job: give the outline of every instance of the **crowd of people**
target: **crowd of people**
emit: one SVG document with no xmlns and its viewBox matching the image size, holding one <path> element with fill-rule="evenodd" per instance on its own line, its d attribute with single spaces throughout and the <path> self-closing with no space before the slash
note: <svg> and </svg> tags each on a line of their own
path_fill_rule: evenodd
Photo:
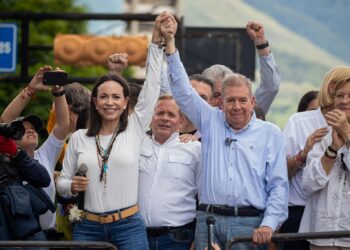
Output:
<svg viewBox="0 0 350 250">
<path fill-rule="evenodd" d="M 145 82 L 142 87 L 124 79 L 120 74 L 127 66 L 127 53 L 112 54 L 108 60 L 109 73 L 98 79 L 91 91 L 78 83 L 50 88 L 42 83 L 44 72 L 62 70 L 48 66 L 41 67 L 31 81 L 13 100 L 2 113 L 0 121 L 23 130 L 23 136 L 0 134 L 0 240 L 48 240 L 103 241 L 112 243 L 119 249 L 193 249 L 202 250 L 208 248 L 208 229 L 206 220 L 209 215 L 215 219 L 213 241 L 213 249 L 223 249 L 228 239 L 251 235 L 252 243 L 238 243 L 233 249 L 350 249 L 350 240 L 346 238 L 306 240 L 275 245 L 271 240 L 273 233 L 317 232 L 350 230 L 350 178 L 350 66 L 336 66 L 326 73 L 319 91 L 310 91 L 303 96 L 295 113 L 290 118 L 282 131 L 275 125 L 264 119 L 279 89 L 281 78 L 262 24 L 249 21 L 246 26 L 247 33 L 257 49 L 261 73 L 261 82 L 253 95 L 251 81 L 223 65 L 213 65 L 200 73 L 188 77 L 175 44 L 177 22 L 171 14 L 163 12 L 156 18 L 147 57 Z M 49 90 L 53 94 L 53 103 L 47 125 L 48 137 L 38 149 L 38 135 L 43 126 L 41 118 L 35 115 L 19 116 L 36 92 Z M 54 171 L 58 162 L 63 166 L 61 172 Z"/>
</svg>

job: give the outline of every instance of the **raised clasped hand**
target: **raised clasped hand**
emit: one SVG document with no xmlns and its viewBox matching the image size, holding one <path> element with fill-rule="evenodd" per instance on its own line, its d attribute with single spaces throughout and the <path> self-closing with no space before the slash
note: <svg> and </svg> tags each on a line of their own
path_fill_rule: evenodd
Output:
<svg viewBox="0 0 350 250">
<path fill-rule="evenodd" d="M 52 71 L 52 67 L 47 65 L 46 65 L 42 67 L 36 72 L 36 73 L 32 79 L 28 86 L 34 91 L 47 91 L 51 89 L 47 86 L 43 84 L 43 77 L 44 73 L 48 71 Z"/>
</svg>

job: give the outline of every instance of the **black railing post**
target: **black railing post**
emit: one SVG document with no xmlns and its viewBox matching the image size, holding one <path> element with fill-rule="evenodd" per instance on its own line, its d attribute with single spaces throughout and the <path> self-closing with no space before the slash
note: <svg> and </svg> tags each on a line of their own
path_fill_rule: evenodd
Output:
<svg viewBox="0 0 350 250">
<path fill-rule="evenodd" d="M 30 22 L 29 18 L 27 14 L 25 14 L 21 19 L 21 51 L 20 55 L 21 61 L 21 77 L 24 78 L 28 77 L 29 59 L 29 22 Z"/>
</svg>

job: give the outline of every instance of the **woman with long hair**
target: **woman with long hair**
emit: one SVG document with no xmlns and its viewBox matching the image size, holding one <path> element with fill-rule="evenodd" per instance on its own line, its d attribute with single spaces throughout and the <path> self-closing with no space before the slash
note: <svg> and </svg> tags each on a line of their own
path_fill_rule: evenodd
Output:
<svg viewBox="0 0 350 250">
<path fill-rule="evenodd" d="M 62 173 L 57 182 L 58 191 L 62 194 L 71 196 L 81 192 L 85 192 L 85 202 L 80 222 L 74 224 L 73 240 L 86 241 L 108 241 L 116 245 L 119 250 L 128 249 L 149 249 L 144 224 L 138 211 L 137 201 L 138 183 L 138 166 L 141 140 L 148 128 L 160 90 L 160 76 L 163 57 L 163 50 L 158 44 L 160 38 L 159 33 L 160 22 L 167 19 L 167 14 L 164 13 L 157 17 L 151 43 L 149 47 L 146 68 L 146 78 L 133 113 L 128 117 L 128 101 L 130 96 L 128 83 L 124 78 L 118 75 L 105 75 L 98 79 L 92 91 L 91 106 L 88 129 L 80 129 L 71 136 L 64 160 Z M 86 176 L 75 176 L 82 169 L 87 169 Z"/>
</svg>

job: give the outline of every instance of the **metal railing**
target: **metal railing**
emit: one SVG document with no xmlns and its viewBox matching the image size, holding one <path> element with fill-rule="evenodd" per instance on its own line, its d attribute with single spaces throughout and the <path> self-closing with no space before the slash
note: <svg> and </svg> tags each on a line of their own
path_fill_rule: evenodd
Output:
<svg viewBox="0 0 350 250">
<path fill-rule="evenodd" d="M 0 11 L 0 20 L 15 20 L 20 21 L 21 33 L 21 48 L 20 52 L 21 52 L 20 60 L 21 64 L 21 68 L 20 77 L 12 78 L 3 77 L 2 81 L 13 81 L 13 79 L 20 81 L 27 81 L 29 76 L 29 54 L 31 50 L 41 50 L 48 51 L 52 50 L 53 46 L 43 45 L 29 45 L 30 25 L 31 20 L 32 21 L 59 20 L 72 21 L 97 20 L 118 20 L 125 21 L 129 22 L 133 20 L 138 21 L 148 21 L 153 22 L 158 15 L 146 14 L 139 14 L 127 13 L 123 14 L 105 13 L 37 13 L 27 12 L 23 13 L 17 12 L 4 12 Z"/>
<path fill-rule="evenodd" d="M 0 249 L 5 248 L 11 247 L 32 248 L 42 248 L 44 247 L 52 249 L 53 248 L 65 248 L 84 249 L 88 249 L 92 248 L 97 249 L 106 249 L 117 250 L 117 249 L 113 244 L 106 242 L 84 241 L 0 241 Z"/>
<path fill-rule="evenodd" d="M 53 45 L 33 45 L 29 43 L 30 27 L 30 22 L 34 21 L 59 20 L 71 21 L 104 20 L 118 20 L 128 22 L 134 21 L 149 22 L 154 22 L 157 16 L 153 14 L 142 14 L 126 13 L 122 14 L 106 13 L 53 13 L 11 12 L 0 11 L 0 20 L 17 20 L 20 24 L 21 35 L 20 50 L 20 76 L 8 76 L 0 77 L 0 83 L 27 83 L 33 78 L 29 74 L 29 64 L 30 52 L 35 51 L 53 51 Z M 96 81 L 97 77 L 70 77 L 68 82 L 93 83 Z M 179 25 L 178 30 L 179 30 L 176 37 L 179 49 L 181 52 L 181 45 L 183 30 L 182 25 L 184 19 L 175 17 L 178 21 Z M 145 79 L 127 79 L 131 81 L 142 84 Z"/>
<path fill-rule="evenodd" d="M 294 241 L 310 239 L 317 239 L 338 238 L 350 238 L 350 231 L 330 231 L 326 232 L 322 232 L 302 233 L 281 233 L 273 234 L 271 238 L 273 242 L 288 241 Z M 227 250 L 231 250 L 232 246 L 237 243 L 247 242 L 251 242 L 252 240 L 252 236 L 242 236 L 244 237 L 231 238 L 226 244 L 225 249 Z"/>
</svg>

